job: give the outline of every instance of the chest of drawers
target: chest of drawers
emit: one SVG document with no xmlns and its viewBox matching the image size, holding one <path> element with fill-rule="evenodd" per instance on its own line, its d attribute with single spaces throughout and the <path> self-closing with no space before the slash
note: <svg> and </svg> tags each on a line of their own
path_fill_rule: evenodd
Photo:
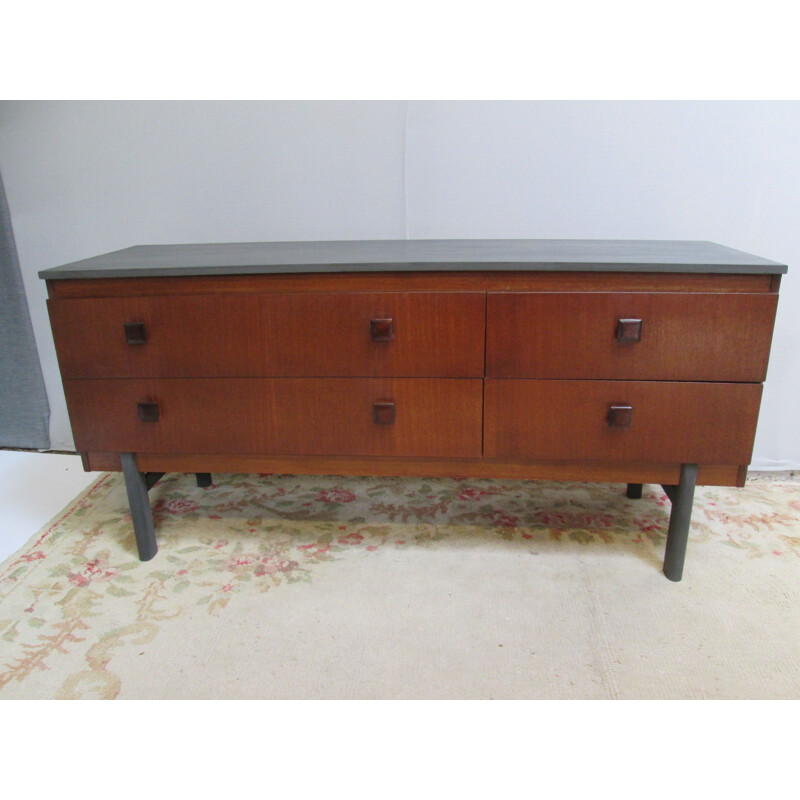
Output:
<svg viewBox="0 0 800 800">
<path fill-rule="evenodd" d="M 752 450 L 783 265 L 708 243 L 665 242 L 473 241 L 282 243 L 131 248 L 40 273 L 48 282 L 50 316 L 74 438 L 87 470 L 123 470 L 141 559 L 153 558 L 158 548 L 146 491 L 166 471 L 194 472 L 205 482 L 212 471 L 485 477 L 622 482 L 634 498 L 644 483 L 662 483 L 673 502 L 665 561 L 667 578 L 681 578 L 695 484 L 743 485 Z"/>
</svg>

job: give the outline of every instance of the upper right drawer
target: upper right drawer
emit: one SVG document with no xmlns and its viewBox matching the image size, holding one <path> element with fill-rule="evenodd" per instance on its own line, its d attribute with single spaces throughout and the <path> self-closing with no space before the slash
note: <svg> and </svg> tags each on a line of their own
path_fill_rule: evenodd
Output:
<svg viewBox="0 0 800 800">
<path fill-rule="evenodd" d="M 729 381 L 760 382 L 765 379 L 777 303 L 777 294 L 547 292 L 543 293 L 489 293 L 487 307 L 487 376 L 497 378 L 543 378 Z"/>
</svg>

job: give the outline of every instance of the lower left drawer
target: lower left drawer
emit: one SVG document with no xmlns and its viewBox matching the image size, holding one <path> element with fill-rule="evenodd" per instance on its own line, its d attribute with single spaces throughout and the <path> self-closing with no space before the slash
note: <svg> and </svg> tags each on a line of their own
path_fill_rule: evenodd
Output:
<svg viewBox="0 0 800 800">
<path fill-rule="evenodd" d="M 76 446 L 79 451 L 166 453 L 407 456 L 480 457 L 482 442 L 482 380 L 474 379 L 358 378 L 218 378 L 208 379 L 65 380 L 64 386 Z"/>
</svg>

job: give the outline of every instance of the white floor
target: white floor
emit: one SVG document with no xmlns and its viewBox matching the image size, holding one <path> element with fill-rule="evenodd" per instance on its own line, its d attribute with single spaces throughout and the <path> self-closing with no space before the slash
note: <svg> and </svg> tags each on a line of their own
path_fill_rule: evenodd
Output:
<svg viewBox="0 0 800 800">
<path fill-rule="evenodd" d="M 0 450 L 0 563 L 20 548 L 40 529 L 75 497 L 102 473 L 84 473 L 79 455 L 61 454 Z"/>
</svg>

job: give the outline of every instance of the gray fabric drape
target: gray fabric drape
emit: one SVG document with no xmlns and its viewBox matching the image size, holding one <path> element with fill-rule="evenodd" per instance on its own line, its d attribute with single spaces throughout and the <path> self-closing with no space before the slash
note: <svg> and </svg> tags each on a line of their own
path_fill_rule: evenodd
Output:
<svg viewBox="0 0 800 800">
<path fill-rule="evenodd" d="M 0 447 L 14 447 L 46 450 L 50 446 L 49 431 L 49 407 L 22 279 L 3 182 L 0 174 Z"/>
</svg>

